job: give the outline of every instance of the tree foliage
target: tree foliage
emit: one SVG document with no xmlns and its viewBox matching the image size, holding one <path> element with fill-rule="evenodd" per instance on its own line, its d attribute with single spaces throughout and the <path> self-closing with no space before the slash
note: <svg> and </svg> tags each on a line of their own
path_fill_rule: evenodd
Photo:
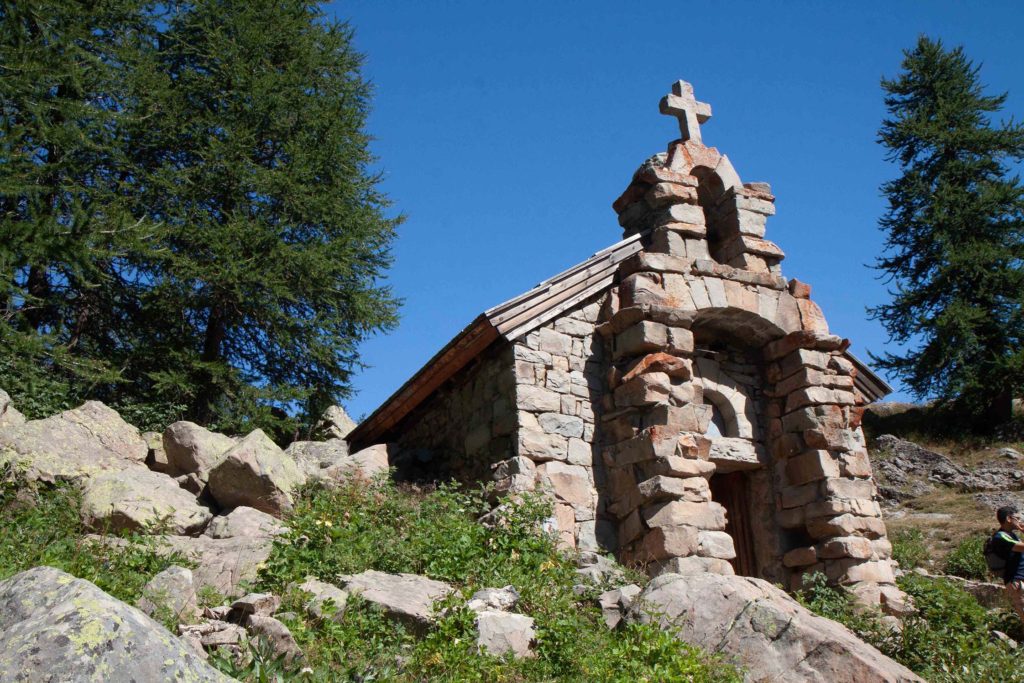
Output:
<svg viewBox="0 0 1024 683">
<path fill-rule="evenodd" d="M 0 172 L 3 212 L 0 221 L 0 333 L 8 343 L 0 353 L 0 381 L 17 385 L 34 372 L 63 383 L 68 402 L 87 395 L 125 406 L 145 402 L 223 430 L 273 424 L 286 411 L 310 417 L 347 393 L 349 375 L 359 362 L 357 344 L 369 334 L 395 324 L 397 303 L 382 281 L 397 220 L 386 215 L 388 200 L 378 191 L 365 125 L 370 95 L 348 25 L 326 20 L 314 4 L 297 0 L 201 0 L 155 4 L 129 0 L 60 1 L 3 3 L 0 18 L 0 93 L 3 109 Z"/>
<path fill-rule="evenodd" d="M 1024 295 L 1024 192 L 1017 176 L 1011 175 L 1012 164 L 1024 157 L 1024 127 L 1011 121 L 995 125 L 990 116 L 1001 110 L 1007 96 L 984 94 L 977 69 L 959 47 L 947 51 L 941 42 L 921 37 L 914 49 L 906 51 L 899 76 L 882 80 L 888 114 L 879 131 L 879 142 L 887 149 L 887 159 L 899 164 L 903 174 L 881 186 L 889 207 L 879 224 L 887 234 L 886 251 L 875 264 L 894 286 L 891 302 L 871 309 L 872 315 L 884 324 L 892 340 L 906 345 L 905 351 L 874 357 L 877 363 L 905 382 L 918 397 L 935 397 L 955 404 L 980 425 L 1007 418 L 1010 399 L 1024 388 L 1024 313 L 1021 306 Z"/>
</svg>

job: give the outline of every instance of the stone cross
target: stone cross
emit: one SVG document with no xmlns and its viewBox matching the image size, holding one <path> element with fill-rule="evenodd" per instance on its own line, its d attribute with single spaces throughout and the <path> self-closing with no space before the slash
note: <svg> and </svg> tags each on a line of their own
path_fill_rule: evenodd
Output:
<svg viewBox="0 0 1024 683">
<path fill-rule="evenodd" d="M 662 114 L 670 115 L 678 118 L 682 141 L 691 140 L 702 145 L 700 124 L 706 122 L 711 116 L 711 108 L 709 104 L 696 101 L 694 94 L 693 87 L 690 83 L 680 80 L 673 84 L 671 93 L 662 98 L 659 107 Z"/>
</svg>

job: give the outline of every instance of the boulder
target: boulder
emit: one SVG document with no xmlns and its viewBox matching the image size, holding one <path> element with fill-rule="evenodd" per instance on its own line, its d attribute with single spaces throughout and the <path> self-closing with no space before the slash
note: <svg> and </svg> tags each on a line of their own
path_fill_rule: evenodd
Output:
<svg viewBox="0 0 1024 683">
<path fill-rule="evenodd" d="M 601 609 L 604 622 L 609 629 L 615 629 L 632 606 L 636 596 L 640 594 L 642 589 L 634 583 L 602 593 L 598 598 L 598 604 Z"/>
<path fill-rule="evenodd" d="M 79 407 L 42 420 L 32 420 L 19 425 L 0 429 L 0 466 L 10 462 L 23 471 L 27 479 L 47 482 L 64 481 L 75 481 L 104 470 L 121 470 L 145 462 L 149 448 L 137 429 L 124 421 L 116 412 L 100 402 L 90 401 Z"/>
<path fill-rule="evenodd" d="M 242 584 L 255 581 L 260 567 L 269 557 L 272 547 L 272 538 L 268 536 L 257 536 L 216 539 L 205 536 L 192 537 L 182 536 L 155 536 L 153 547 L 156 552 L 166 556 L 178 554 L 194 566 L 192 570 L 194 586 L 197 592 L 206 586 L 227 597 L 234 597 L 245 593 L 240 588 Z M 118 537 L 91 535 L 86 538 L 91 542 L 116 547 L 124 547 L 129 541 Z"/>
<path fill-rule="evenodd" d="M 241 537 L 264 537 L 280 535 L 288 530 L 277 518 L 248 506 L 240 506 L 225 515 L 214 517 L 206 529 L 204 535 L 217 539 Z"/>
<path fill-rule="evenodd" d="M 239 622 L 250 616 L 272 616 L 280 606 L 281 598 L 271 593 L 248 593 L 232 603 L 230 612 Z"/>
<path fill-rule="evenodd" d="M 289 457 L 268 437 L 258 428 L 242 439 L 229 450 L 218 465 L 211 470 L 209 477 L 210 494 L 222 508 L 229 509 L 244 505 L 278 517 L 292 508 L 294 490 L 306 482 L 306 477 L 293 460 Z"/>
<path fill-rule="evenodd" d="M 191 570 L 180 566 L 172 565 L 152 578 L 143 589 L 143 595 L 138 604 L 139 608 L 151 617 L 160 618 L 162 613 L 171 612 L 178 622 L 190 622 L 198 616 L 197 598 Z"/>
<path fill-rule="evenodd" d="M 80 513 L 83 524 L 90 529 L 106 532 L 136 531 L 143 532 L 158 530 L 177 535 L 188 535 L 201 533 L 213 516 L 209 510 L 199 504 L 194 496 L 180 487 L 170 476 L 139 467 L 112 472 L 101 472 L 90 477 L 84 482 Z"/>
<path fill-rule="evenodd" d="M 510 654 L 515 658 L 534 657 L 532 648 L 536 640 L 533 619 L 525 615 L 490 609 L 486 609 L 476 613 L 477 645 L 480 651 L 498 657 Z"/>
<path fill-rule="evenodd" d="M 0 429 L 17 426 L 25 423 L 25 418 L 12 404 L 10 396 L 4 390 L 0 389 Z"/>
<path fill-rule="evenodd" d="M 327 408 L 321 417 L 314 429 L 315 434 L 334 439 L 342 439 L 350 433 L 358 425 L 350 418 L 342 407 L 335 405 Z"/>
<path fill-rule="evenodd" d="M 410 627 L 415 631 L 420 632 L 434 622 L 434 614 L 433 603 L 449 595 L 453 589 L 447 583 L 412 574 L 392 574 L 371 570 L 359 574 L 338 577 L 346 592 L 358 594 L 367 602 L 380 606 L 388 616 Z"/>
<path fill-rule="evenodd" d="M 173 477 L 177 477 L 181 473 L 169 463 L 165 449 L 163 445 L 163 437 L 161 433 L 157 432 L 145 432 L 140 435 L 146 442 L 148 447 L 148 451 L 145 463 L 148 468 L 153 471 L 167 474 Z"/>
<path fill-rule="evenodd" d="M 473 611 L 481 611 L 487 609 L 506 611 L 510 610 L 516 605 L 520 598 L 520 594 L 512 585 L 501 588 L 487 588 L 479 590 L 467 601 L 467 608 Z"/>
<path fill-rule="evenodd" d="M 323 472 L 332 466 L 341 462 L 347 458 L 349 454 L 348 444 L 344 439 L 336 438 L 325 441 L 297 441 L 292 443 L 285 449 L 285 453 L 293 458 L 308 478 L 317 478 L 323 476 Z"/>
<path fill-rule="evenodd" d="M 196 681 L 226 683 L 232 680 L 205 663 L 188 645 L 141 611 L 109 596 L 91 583 L 49 567 L 36 567 L 0 582 L 0 681 L 80 682 L 93 681 Z"/>
<path fill-rule="evenodd" d="M 747 669 L 746 680 L 753 682 L 793 683 L 813 680 L 834 683 L 924 682 L 917 675 L 860 640 L 844 626 L 810 612 L 781 590 L 761 579 L 706 573 L 687 576 L 664 574 L 654 579 L 633 603 L 627 618 L 642 623 L 657 623 L 661 628 L 675 630 L 679 639 L 721 655 Z"/>
<path fill-rule="evenodd" d="M 246 628 L 252 638 L 261 639 L 268 643 L 274 655 L 283 657 L 287 664 L 303 657 L 303 653 L 290 631 L 283 623 L 271 616 L 257 615 L 251 615 L 246 622 Z"/>
<path fill-rule="evenodd" d="M 225 455 L 236 443 L 231 437 L 210 431 L 194 423 L 186 421 L 180 421 L 172 424 L 165 429 L 162 440 L 169 466 L 174 470 L 175 474 L 195 473 L 204 484 L 208 481 L 210 471 L 222 461 Z"/>
<path fill-rule="evenodd" d="M 298 589 L 309 596 L 304 605 L 307 612 L 317 619 L 322 619 L 329 614 L 333 621 L 340 622 L 343 617 L 349 593 L 332 584 L 321 581 L 312 577 L 307 577 L 305 582 L 297 586 Z"/>
<path fill-rule="evenodd" d="M 392 448 L 387 444 L 378 444 L 363 449 L 343 460 L 322 471 L 323 478 L 329 481 L 342 481 L 353 477 L 368 480 L 388 471 L 389 465 L 389 452 Z"/>
</svg>

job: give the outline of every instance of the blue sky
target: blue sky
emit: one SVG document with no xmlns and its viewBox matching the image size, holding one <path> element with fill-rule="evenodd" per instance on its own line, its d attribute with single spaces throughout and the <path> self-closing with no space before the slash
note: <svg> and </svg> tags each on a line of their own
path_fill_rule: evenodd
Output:
<svg viewBox="0 0 1024 683">
<path fill-rule="evenodd" d="M 769 181 L 777 198 L 777 215 L 769 220 L 767 237 L 786 251 L 783 274 L 811 283 L 833 332 L 851 338 L 856 355 L 886 350 L 887 336 L 879 324 L 869 320 L 864 307 L 886 301 L 886 289 L 869 267 L 884 241 L 876 225 L 884 206 L 877 187 L 896 172 L 874 140 L 884 112 L 879 78 L 897 74 L 902 54 L 923 33 L 966 48 L 991 92 L 1010 91 L 1005 113 L 1024 116 L 1024 6 L 1017 2 L 699 2 L 430 2 L 361 0 L 328 4 L 327 13 L 353 24 L 357 48 L 366 55 L 364 74 L 376 87 L 368 128 L 394 211 L 407 215 L 396 242 L 389 282 L 404 301 L 399 329 L 364 343 L 361 356 L 370 367 L 354 377 L 355 396 L 344 403 L 354 418 L 371 412 L 476 315 L 617 241 L 622 236 L 610 203 L 624 190 L 635 167 L 679 135 L 675 120 L 658 114 L 658 102 L 676 79 L 693 82 L 698 99 L 712 104 L 713 118 L 702 127 L 704 142 L 728 154 L 743 181 Z"/>
</svg>

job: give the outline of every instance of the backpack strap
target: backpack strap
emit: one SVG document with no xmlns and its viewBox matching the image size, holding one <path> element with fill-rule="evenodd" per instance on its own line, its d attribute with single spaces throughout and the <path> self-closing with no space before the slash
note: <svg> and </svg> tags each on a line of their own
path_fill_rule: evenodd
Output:
<svg viewBox="0 0 1024 683">
<path fill-rule="evenodd" d="M 1008 542 L 1015 544 L 1021 542 L 1021 541 L 1008 533 L 1004 531 L 1000 530 L 996 532 L 995 537 Z"/>
</svg>

